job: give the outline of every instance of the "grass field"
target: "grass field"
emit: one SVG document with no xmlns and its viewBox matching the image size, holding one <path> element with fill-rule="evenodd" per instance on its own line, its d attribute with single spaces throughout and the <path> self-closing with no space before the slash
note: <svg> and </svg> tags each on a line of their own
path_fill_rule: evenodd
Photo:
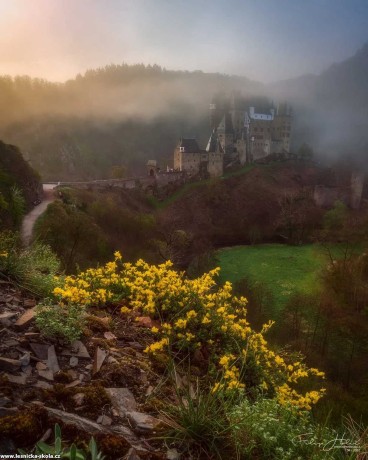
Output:
<svg viewBox="0 0 368 460">
<path fill-rule="evenodd" d="M 266 245 L 243 246 L 221 249 L 216 254 L 218 263 L 221 268 L 220 279 L 221 283 L 227 280 L 234 282 L 246 277 L 253 281 L 262 283 L 271 291 L 274 298 L 274 305 L 276 312 L 281 310 L 293 293 L 312 293 L 318 289 L 318 273 L 327 261 L 327 255 L 322 247 L 315 245 L 291 246 L 276 244 L 264 244 Z"/>
</svg>

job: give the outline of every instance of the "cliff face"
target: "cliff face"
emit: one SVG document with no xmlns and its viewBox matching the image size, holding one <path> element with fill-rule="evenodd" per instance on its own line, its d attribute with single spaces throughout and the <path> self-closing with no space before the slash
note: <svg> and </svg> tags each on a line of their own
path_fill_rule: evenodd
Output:
<svg viewBox="0 0 368 460">
<path fill-rule="evenodd" d="M 24 159 L 18 148 L 12 145 L 5 144 L 0 140 L 0 228 L 12 228 L 16 226 L 16 220 L 14 216 L 15 208 L 14 197 L 14 190 L 19 191 L 24 200 L 25 207 L 24 211 L 31 209 L 34 203 L 41 199 L 42 195 L 42 185 L 38 173 L 34 171 Z"/>
</svg>

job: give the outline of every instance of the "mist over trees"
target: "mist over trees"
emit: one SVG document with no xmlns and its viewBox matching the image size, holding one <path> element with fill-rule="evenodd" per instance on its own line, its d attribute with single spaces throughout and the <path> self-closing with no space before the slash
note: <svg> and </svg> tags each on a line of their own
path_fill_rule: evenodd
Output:
<svg viewBox="0 0 368 460">
<path fill-rule="evenodd" d="M 214 94 L 221 92 L 229 94 L 233 91 L 240 91 L 244 97 L 268 97 L 276 102 L 287 100 L 294 108 L 293 144 L 292 148 L 295 152 L 305 141 L 325 157 L 336 155 L 351 155 L 364 160 L 368 142 L 366 130 L 368 97 L 365 81 L 368 68 L 368 46 L 364 46 L 353 58 L 332 66 L 318 77 L 310 75 L 266 86 L 243 77 L 200 72 L 170 71 L 157 66 L 131 65 L 111 65 L 88 72 L 64 83 L 54 83 L 25 76 L 14 77 L 0 76 L 0 137 L 6 141 L 20 146 L 26 157 L 46 180 L 108 178 L 114 175 L 117 167 L 122 167 L 127 175 L 144 173 L 144 163 L 151 158 L 158 159 L 162 167 L 171 166 L 173 149 L 180 136 L 195 137 L 204 146 L 210 133 L 208 107 Z"/>
</svg>

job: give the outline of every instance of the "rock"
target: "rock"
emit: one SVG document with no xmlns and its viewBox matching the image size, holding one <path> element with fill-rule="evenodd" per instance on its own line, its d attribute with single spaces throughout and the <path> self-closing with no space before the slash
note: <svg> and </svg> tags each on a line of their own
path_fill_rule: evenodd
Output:
<svg viewBox="0 0 368 460">
<path fill-rule="evenodd" d="M 112 333 L 113 332 L 108 331 L 106 332 L 104 332 L 104 338 L 108 340 L 114 340 L 118 338 Z"/>
<path fill-rule="evenodd" d="M 36 306 L 36 301 L 33 299 L 24 299 L 23 302 L 23 307 L 26 308 L 31 308 Z"/>
<path fill-rule="evenodd" d="M 147 373 L 142 369 L 140 370 L 141 376 L 140 374 L 140 379 L 143 385 L 146 385 L 148 382 Z"/>
<path fill-rule="evenodd" d="M 135 321 L 137 327 L 151 328 L 153 327 L 153 323 L 152 319 L 148 316 L 143 316 L 141 317 L 136 317 Z"/>
<path fill-rule="evenodd" d="M 136 450 L 137 449 L 131 448 L 128 452 L 123 459 L 124 460 L 142 460 L 141 458 L 138 454 Z"/>
<path fill-rule="evenodd" d="M 112 424 L 112 419 L 106 415 L 102 415 L 98 417 L 97 422 L 98 423 L 104 426 L 111 426 Z"/>
<path fill-rule="evenodd" d="M 69 364 L 71 367 L 75 367 L 78 366 L 79 361 L 77 357 L 76 356 L 72 356 L 70 359 Z"/>
<path fill-rule="evenodd" d="M 37 362 L 36 367 L 37 370 L 40 371 L 45 370 L 47 369 L 47 365 L 42 362 Z"/>
<path fill-rule="evenodd" d="M 38 358 L 44 361 L 46 361 L 48 358 L 48 353 L 49 345 L 37 343 L 30 343 L 29 345 L 30 347 L 37 357 Z"/>
<path fill-rule="evenodd" d="M 6 348 L 15 347 L 19 345 L 19 341 L 14 339 L 10 339 L 2 342 L 2 346 Z"/>
<path fill-rule="evenodd" d="M 77 386 L 81 384 L 80 380 L 78 379 L 76 380 L 75 380 L 72 382 L 66 385 L 65 384 L 65 388 L 72 388 Z"/>
<path fill-rule="evenodd" d="M 19 385 L 26 385 L 27 376 L 26 374 L 22 374 L 18 376 L 7 374 L 6 373 L 7 379 L 8 377 L 9 382 Z"/>
<path fill-rule="evenodd" d="M 53 344 L 52 346 L 48 347 L 48 352 L 47 365 L 50 370 L 54 373 L 59 372 L 60 368 L 58 362 L 57 355 L 56 357 L 55 348 Z"/>
<path fill-rule="evenodd" d="M 7 358 L 3 357 L 0 357 L 0 370 L 8 371 L 11 372 L 15 372 L 20 369 L 21 365 L 22 365 L 20 360 Z"/>
<path fill-rule="evenodd" d="M 13 359 L 14 360 L 18 360 L 19 354 L 17 351 L 13 350 L 7 353 L 7 358 Z"/>
<path fill-rule="evenodd" d="M 152 393 L 154 389 L 152 385 L 150 385 L 147 389 L 145 394 L 146 396 L 150 396 Z"/>
<path fill-rule="evenodd" d="M 45 407 L 49 417 L 60 421 L 64 424 L 74 426 L 79 430 L 85 431 L 88 435 L 108 434 L 115 433 L 123 438 L 132 446 L 139 450 L 139 440 L 129 428 L 121 426 L 111 427 L 107 427 L 77 415 L 52 408 Z M 147 452 L 147 448 L 142 450 Z"/>
<path fill-rule="evenodd" d="M 126 413 L 130 411 L 136 411 L 137 407 L 137 404 L 133 395 L 131 391 L 127 388 L 106 388 L 105 390 L 110 398 L 113 408 L 116 409 L 120 417 L 125 417 Z"/>
<path fill-rule="evenodd" d="M 52 381 L 54 380 L 54 376 L 52 371 L 50 370 L 39 370 L 38 372 L 39 376 L 47 380 Z"/>
<path fill-rule="evenodd" d="M 31 376 L 32 372 L 33 369 L 31 365 L 27 365 L 29 366 L 22 367 L 22 371 L 26 374 L 27 377 Z"/>
<path fill-rule="evenodd" d="M 70 356 L 76 356 L 80 358 L 91 358 L 86 347 L 85 346 L 81 341 L 77 340 L 71 344 L 71 348 L 67 348 L 63 350 L 61 354 L 63 355 Z"/>
<path fill-rule="evenodd" d="M 104 350 L 98 347 L 97 348 L 95 352 L 93 367 L 92 373 L 95 374 L 99 371 L 103 363 L 106 358 L 108 353 Z"/>
<path fill-rule="evenodd" d="M 77 356 L 81 358 L 91 358 L 89 353 L 87 349 L 84 344 L 80 341 L 74 341 L 72 344 L 72 348 L 76 350 L 77 350 Z"/>
<path fill-rule="evenodd" d="M 195 365 L 202 366 L 207 363 L 204 356 L 200 349 L 196 349 L 193 354 L 193 361 Z"/>
<path fill-rule="evenodd" d="M 19 359 L 23 368 L 23 366 L 25 367 L 29 365 L 30 361 L 30 352 L 27 352 L 19 358 Z"/>
<path fill-rule="evenodd" d="M 17 413 L 19 409 L 16 407 L 8 407 L 10 408 L 4 407 L 0 407 L 0 417 L 3 417 L 13 415 Z"/>
<path fill-rule="evenodd" d="M 177 449 L 173 448 L 168 450 L 166 456 L 167 460 L 178 460 L 180 459 L 180 455 Z"/>
<path fill-rule="evenodd" d="M 90 435 L 94 435 L 102 433 L 111 433 L 108 429 L 97 423 L 87 419 L 71 413 L 66 412 L 56 409 L 45 407 L 45 409 L 50 416 L 55 418 L 63 422 L 63 424 L 75 426 L 80 430 L 84 431 Z"/>
<path fill-rule="evenodd" d="M 110 364 L 117 364 L 118 362 L 118 360 L 112 356 L 109 356 L 107 359 L 107 363 Z"/>
<path fill-rule="evenodd" d="M 34 332 L 26 332 L 24 335 L 24 336 L 27 340 L 31 340 L 38 339 L 41 335 L 40 333 Z"/>
<path fill-rule="evenodd" d="M 162 425 L 162 421 L 158 419 L 147 414 L 135 411 L 131 411 L 126 413 L 127 418 L 131 423 L 135 431 L 142 434 L 151 433 L 159 429 Z"/>
<path fill-rule="evenodd" d="M 32 386 L 43 389 L 51 389 L 53 386 L 47 382 L 46 382 L 39 380 Z"/>
<path fill-rule="evenodd" d="M 78 379 L 78 375 L 77 371 L 71 369 L 67 371 L 67 373 L 71 378 L 71 379 L 75 380 Z"/>
<path fill-rule="evenodd" d="M 93 366 L 92 364 L 89 364 L 85 366 L 85 369 L 90 370 L 94 367 Z"/>
<path fill-rule="evenodd" d="M 17 315 L 15 312 L 11 312 L 7 311 L 0 314 L 0 324 L 3 326 L 7 327 L 11 325 L 12 324 L 11 319 Z"/>
<path fill-rule="evenodd" d="M 37 400 L 33 400 L 32 402 L 31 400 L 31 404 L 36 405 L 40 407 L 44 407 L 44 403 L 41 401 Z"/>
<path fill-rule="evenodd" d="M 85 398 L 85 394 L 83 393 L 76 393 L 72 398 L 75 402 L 76 406 L 82 406 L 84 402 Z"/>
<path fill-rule="evenodd" d="M 35 316 L 35 307 L 28 310 L 15 322 L 14 327 L 19 330 L 22 330 L 26 328 L 33 320 Z"/>
<path fill-rule="evenodd" d="M 145 347 L 141 344 L 138 342 L 128 342 L 129 347 L 130 347 L 136 350 L 141 351 L 145 349 Z"/>
<path fill-rule="evenodd" d="M 1 407 L 5 406 L 11 402 L 11 401 L 8 397 L 4 396 L 0 396 L 0 407 Z"/>
</svg>

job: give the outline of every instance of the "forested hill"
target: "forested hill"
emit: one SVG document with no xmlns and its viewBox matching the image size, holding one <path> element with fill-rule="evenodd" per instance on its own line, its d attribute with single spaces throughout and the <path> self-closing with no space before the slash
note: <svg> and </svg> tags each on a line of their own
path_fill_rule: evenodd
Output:
<svg viewBox="0 0 368 460">
<path fill-rule="evenodd" d="M 275 102 L 287 100 L 294 109 L 292 149 L 296 150 L 305 141 L 323 156 L 349 155 L 349 161 L 356 159 L 365 165 L 368 146 L 367 120 L 368 98 L 366 79 L 368 64 L 368 46 L 366 45 L 351 58 L 334 65 L 318 76 L 306 76 L 266 86 L 243 77 L 200 72 L 172 71 L 156 66 L 132 65 L 111 65 L 88 72 L 64 83 L 53 83 L 27 77 L 0 77 L 0 138 L 9 143 L 19 145 L 35 169 L 40 172 L 44 180 L 111 178 L 118 173 L 130 175 L 143 173 L 147 159 L 158 159 L 161 167 L 172 164 L 172 152 L 179 137 L 196 137 L 203 147 L 210 134 L 208 107 L 214 94 L 222 92 L 228 95 L 234 90 L 256 102 L 258 98 L 273 97 Z"/>
<path fill-rule="evenodd" d="M 313 142 L 315 148 L 322 151 L 326 154 L 345 155 L 352 159 L 356 158 L 363 165 L 367 164 L 368 148 L 368 136 L 366 127 L 368 122 L 368 87 L 367 83 L 368 63 L 368 42 L 351 57 L 343 61 L 332 65 L 319 75 L 307 75 L 273 84 L 269 88 L 269 92 L 293 102 L 297 121 L 297 134 L 301 141 Z"/>
<path fill-rule="evenodd" d="M 7 229 L 14 229 L 18 228 L 21 222 L 24 212 L 31 207 L 34 202 L 42 198 L 42 188 L 39 175 L 34 171 L 24 159 L 21 153 L 17 147 L 0 142 L 0 230 Z"/>
<path fill-rule="evenodd" d="M 180 136 L 192 136 L 204 143 L 209 135 L 208 107 L 214 93 L 220 91 L 229 92 L 237 88 L 247 94 L 263 93 L 262 85 L 243 77 L 195 72 L 167 71 L 158 66 L 128 65 L 123 64 L 92 70 L 62 84 L 26 77 L 0 77 L 0 133 L 5 140 L 20 146 L 44 179 L 83 178 L 109 177 L 115 171 L 114 166 L 121 165 L 127 169 L 127 173 L 136 173 L 149 158 L 158 158 L 164 167 L 171 159 L 174 146 Z"/>
</svg>

